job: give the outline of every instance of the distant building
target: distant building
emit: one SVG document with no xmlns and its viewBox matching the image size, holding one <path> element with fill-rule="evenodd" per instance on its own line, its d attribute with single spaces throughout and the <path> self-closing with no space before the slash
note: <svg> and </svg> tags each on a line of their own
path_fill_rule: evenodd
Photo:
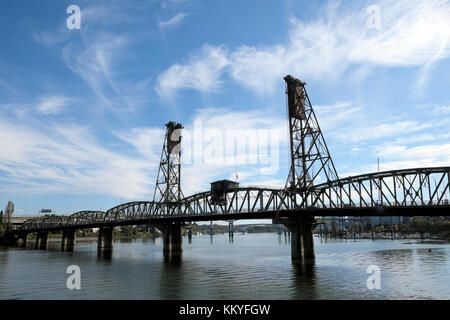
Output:
<svg viewBox="0 0 450 320">
<path fill-rule="evenodd" d="M 364 229 L 369 222 L 375 226 L 382 225 L 409 224 L 409 217 L 387 216 L 381 216 L 359 217 L 346 217 L 326 216 L 325 218 L 326 222 L 325 229 L 332 231 L 334 226 L 337 231 L 342 232 L 347 228 L 354 225 L 356 223 L 361 223 Z"/>
<path fill-rule="evenodd" d="M 373 217 L 368 217 L 368 220 L 374 225 L 387 225 L 404 224 L 408 224 L 409 222 L 409 218 L 405 219 L 405 217 L 393 216 L 371 216 Z"/>
</svg>

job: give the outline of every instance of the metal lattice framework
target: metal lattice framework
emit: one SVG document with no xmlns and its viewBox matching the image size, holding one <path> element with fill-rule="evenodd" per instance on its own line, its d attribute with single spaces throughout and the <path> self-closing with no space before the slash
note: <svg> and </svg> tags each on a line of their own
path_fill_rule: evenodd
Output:
<svg viewBox="0 0 450 320">
<path fill-rule="evenodd" d="M 286 85 L 286 89 L 288 108 L 290 138 L 291 160 L 291 166 L 288 179 L 285 188 L 295 194 L 299 194 L 305 201 L 301 202 L 301 207 L 308 207 L 308 200 L 313 200 L 315 190 L 314 185 L 318 178 L 325 178 L 325 181 L 329 181 L 338 180 L 338 175 L 331 157 L 326 143 L 322 133 L 311 103 L 305 88 L 305 83 L 289 75 L 284 78 Z"/>
<path fill-rule="evenodd" d="M 153 201 L 166 202 L 170 202 L 177 203 L 183 196 L 180 185 L 181 177 L 181 131 L 183 127 L 180 123 L 170 122 L 166 124 L 166 131 L 163 148 L 162 150 L 160 163 L 154 194 Z"/>
<path fill-rule="evenodd" d="M 362 207 L 387 206 L 421 206 L 448 205 L 448 200 L 450 197 L 450 167 L 442 167 L 438 168 L 424 168 L 397 170 L 361 175 L 338 180 L 331 182 L 318 185 L 314 187 L 320 191 L 321 196 L 316 198 L 315 204 L 322 206 L 335 207 L 349 206 L 353 207 L 358 206 Z M 333 199 L 330 189 L 338 190 L 342 193 L 337 198 Z"/>
<path fill-rule="evenodd" d="M 97 211 L 82 211 L 69 216 L 50 216 L 27 220 L 22 226 L 22 230 L 33 231 L 43 230 L 98 227 L 110 225 L 130 225 L 169 221 L 208 221 L 212 219 L 225 220 L 235 218 L 255 219 L 270 218 L 300 214 L 320 216 L 340 215 L 391 215 L 395 216 L 430 215 L 448 215 L 450 211 L 450 166 L 440 168 L 424 168 L 381 172 L 346 178 L 315 186 L 317 196 L 314 200 L 314 205 L 300 209 L 302 201 L 300 196 L 294 197 L 283 189 L 250 187 L 226 190 L 225 203 L 221 205 L 211 203 L 211 192 L 203 192 L 184 198 L 179 202 L 180 212 L 170 203 L 147 201 L 124 203 L 105 212 Z M 333 196 L 337 187 L 342 191 L 343 197 Z M 349 193 L 350 197 L 344 195 Z"/>
<path fill-rule="evenodd" d="M 200 193 L 184 198 L 180 187 L 181 157 L 181 124 L 168 122 L 153 201 L 141 201 L 122 204 L 106 211 L 83 211 L 67 216 L 46 216 L 27 220 L 22 226 L 21 232 L 35 232 L 41 230 L 56 230 L 90 228 L 106 226 L 136 225 L 149 223 L 160 224 L 171 222 L 276 218 L 302 215 L 313 216 L 354 216 L 379 215 L 394 216 L 434 215 L 445 216 L 450 213 L 450 167 L 406 169 L 367 174 L 341 179 L 338 176 L 305 88 L 305 83 L 288 75 L 285 79 L 287 86 L 291 147 L 291 166 L 287 183 L 285 188 L 270 188 L 248 187 L 232 188 L 225 190 L 225 201 L 218 204 L 212 201 L 210 191 Z M 325 183 L 316 184 L 319 179 Z"/>
</svg>

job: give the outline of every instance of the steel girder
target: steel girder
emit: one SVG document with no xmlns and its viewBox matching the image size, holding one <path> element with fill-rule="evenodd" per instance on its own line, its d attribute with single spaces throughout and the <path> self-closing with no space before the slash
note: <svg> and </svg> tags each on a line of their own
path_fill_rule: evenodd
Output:
<svg viewBox="0 0 450 320">
<path fill-rule="evenodd" d="M 421 168 L 389 171 L 377 173 L 366 174 L 325 183 L 315 186 L 318 196 L 315 198 L 314 205 L 318 207 L 336 208 L 347 207 L 365 207 L 388 206 L 406 207 L 415 206 L 430 206 L 439 205 L 448 206 L 448 202 L 450 197 L 450 167 L 439 167 L 437 168 Z"/>
<path fill-rule="evenodd" d="M 205 216 L 219 216 L 223 214 L 254 214 L 258 218 L 258 213 L 288 211 L 302 212 L 305 199 L 285 189 L 252 187 L 243 187 L 226 190 L 225 205 L 212 204 L 210 192 L 203 192 L 184 198 L 177 203 L 146 201 L 125 203 L 105 211 L 83 211 L 75 213 L 70 216 L 47 216 L 27 220 L 22 226 L 20 230 L 38 231 L 39 230 L 65 228 L 78 228 L 107 225 L 115 225 L 148 223 L 152 218 L 175 217 L 189 221 L 190 217 Z M 347 209 L 389 207 L 442 206 L 450 208 L 449 202 L 450 194 L 450 167 L 425 168 L 398 170 L 367 174 L 337 180 L 317 185 L 309 193 L 310 201 L 313 205 L 306 208 L 343 208 Z"/>
<path fill-rule="evenodd" d="M 20 230 L 34 230 L 32 231 L 43 229 L 54 229 L 59 227 L 63 228 L 68 227 L 73 227 L 75 228 L 91 222 L 99 221 L 104 220 L 105 212 L 101 211 L 81 211 L 73 214 L 69 216 L 55 215 L 39 217 L 31 219 L 26 220 L 22 225 Z"/>
<path fill-rule="evenodd" d="M 66 225 L 70 226 L 71 225 L 81 225 L 89 223 L 89 222 L 103 220 L 105 215 L 105 212 L 101 211 L 81 211 L 74 214 L 73 214 L 67 218 Z"/>
<path fill-rule="evenodd" d="M 65 225 L 68 217 L 66 216 L 59 216 L 56 215 L 52 216 L 44 216 L 26 220 L 21 226 L 20 230 L 35 230 L 44 229 L 57 225 Z"/>
</svg>

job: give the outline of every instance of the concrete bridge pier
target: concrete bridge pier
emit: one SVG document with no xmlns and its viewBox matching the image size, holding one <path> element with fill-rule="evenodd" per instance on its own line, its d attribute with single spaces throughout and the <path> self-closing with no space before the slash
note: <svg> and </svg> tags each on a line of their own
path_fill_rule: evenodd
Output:
<svg viewBox="0 0 450 320">
<path fill-rule="evenodd" d="M 303 217 L 299 218 L 291 218 L 281 219 L 277 222 L 284 224 L 289 230 L 291 234 L 291 258 L 294 263 L 313 263 L 315 257 L 314 253 L 313 230 L 315 227 L 315 221 L 314 217 Z"/>
<path fill-rule="evenodd" d="M 233 221 L 229 221 L 229 236 L 230 242 L 233 242 L 234 232 L 234 228 Z"/>
<path fill-rule="evenodd" d="M 36 238 L 35 248 L 37 249 L 46 250 L 48 245 L 48 232 L 46 231 L 42 231 L 37 233 Z"/>
<path fill-rule="evenodd" d="M 35 249 L 39 249 L 39 244 L 40 240 L 39 235 L 40 237 L 39 233 L 36 233 L 35 244 Z"/>
<path fill-rule="evenodd" d="M 66 251 L 70 252 L 74 250 L 74 248 L 76 240 L 76 230 L 74 229 L 72 230 L 64 230 L 62 235 L 61 248 L 62 251 Z"/>
<path fill-rule="evenodd" d="M 28 237 L 28 233 L 24 233 L 19 236 L 19 246 L 23 248 L 26 248 L 27 244 Z"/>
<path fill-rule="evenodd" d="M 193 233 L 192 228 L 189 228 L 188 233 L 188 243 L 191 244 L 192 244 L 192 237 Z"/>
<path fill-rule="evenodd" d="M 101 227 L 100 229 L 99 227 L 98 244 L 97 248 L 98 250 L 98 256 L 103 256 L 107 258 L 111 256 L 114 242 L 114 227 Z"/>
<path fill-rule="evenodd" d="M 166 260 L 179 260 L 182 256 L 183 247 L 182 231 L 183 224 L 179 223 L 172 223 L 174 224 L 169 224 L 159 227 L 163 233 L 163 253 Z"/>
</svg>

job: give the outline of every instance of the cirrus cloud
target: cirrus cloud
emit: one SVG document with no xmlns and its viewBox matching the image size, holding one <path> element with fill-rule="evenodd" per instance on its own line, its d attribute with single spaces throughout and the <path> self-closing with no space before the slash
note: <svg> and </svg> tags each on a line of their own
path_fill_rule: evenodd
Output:
<svg viewBox="0 0 450 320">
<path fill-rule="evenodd" d="M 356 74 L 367 76 L 368 66 L 379 67 L 422 67 L 450 56 L 450 41 L 447 41 L 450 25 L 450 5 L 448 1 L 436 0 L 404 1 L 385 0 L 378 3 L 382 15 L 381 28 L 377 30 L 368 29 L 366 25 L 368 17 L 365 9 L 370 3 L 354 5 L 348 8 L 332 5 L 327 6 L 316 20 L 306 22 L 292 18 L 288 42 L 271 45 L 259 46 L 249 46 L 243 45 L 233 50 L 226 50 L 224 46 L 205 46 L 201 53 L 193 57 L 184 64 L 176 64 L 160 74 L 156 89 L 161 97 L 178 90 L 188 88 L 200 91 L 219 91 L 222 83 L 222 77 L 226 74 L 242 85 L 260 93 L 273 92 L 277 81 L 283 76 L 289 73 L 299 74 L 310 79 L 333 80 L 339 79 L 342 73 L 354 66 Z"/>
</svg>

